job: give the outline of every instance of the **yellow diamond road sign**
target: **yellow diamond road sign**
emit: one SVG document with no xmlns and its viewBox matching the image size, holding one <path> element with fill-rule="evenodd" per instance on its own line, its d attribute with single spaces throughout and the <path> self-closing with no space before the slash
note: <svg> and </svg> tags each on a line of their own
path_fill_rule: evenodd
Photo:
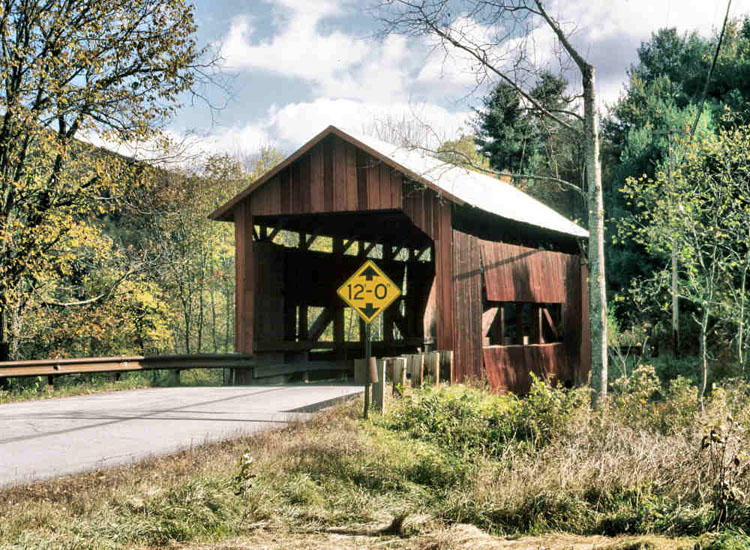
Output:
<svg viewBox="0 0 750 550">
<path fill-rule="evenodd" d="M 400 288 L 390 280 L 380 268 L 373 262 L 368 260 L 338 289 L 337 293 L 345 302 L 355 309 L 365 322 L 370 323 L 379 315 L 395 300 L 401 295 Z"/>
</svg>

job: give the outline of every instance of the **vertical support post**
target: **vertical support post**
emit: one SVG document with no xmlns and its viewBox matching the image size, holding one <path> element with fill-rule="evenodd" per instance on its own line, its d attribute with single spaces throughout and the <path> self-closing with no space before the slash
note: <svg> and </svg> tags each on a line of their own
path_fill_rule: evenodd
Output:
<svg viewBox="0 0 750 550">
<path fill-rule="evenodd" d="M 497 326 L 498 326 L 499 333 L 497 341 L 499 341 L 501 345 L 506 345 L 506 334 L 505 311 L 505 305 L 501 303 L 498 307 L 498 312 L 497 314 L 499 318 Z"/>
<path fill-rule="evenodd" d="M 383 311 L 383 340 L 385 344 L 392 344 L 393 340 L 394 317 L 397 312 L 395 308 L 391 307 Z M 389 262 L 393 260 L 394 256 L 394 251 L 391 243 L 385 243 L 382 245 L 383 251 L 383 258 L 384 262 Z M 402 282 L 403 281 L 398 281 L 399 288 Z M 391 352 L 386 352 L 387 354 Z"/>
<path fill-rule="evenodd" d="M 284 341 L 296 341 L 297 331 L 296 332 L 297 316 L 297 306 L 291 302 L 288 297 L 284 296 L 284 310 L 283 314 L 284 336 Z"/>
<path fill-rule="evenodd" d="M 346 358 L 346 352 L 344 344 L 345 336 L 345 311 L 343 303 L 337 299 L 333 306 L 334 310 L 333 329 L 334 342 L 336 347 L 335 354 L 337 359 L 341 360 Z M 333 239 L 333 254 L 341 256 L 343 253 L 343 239 L 339 237 Z M 341 258 L 337 258 L 337 262 Z"/>
<path fill-rule="evenodd" d="M 409 367 L 412 387 L 422 388 L 424 376 L 424 353 L 415 354 L 409 355 Z"/>
<path fill-rule="evenodd" d="M 439 352 L 435 351 L 430 352 L 426 352 L 424 355 L 424 365 L 426 374 L 433 377 L 433 384 L 438 387 L 439 383 Z"/>
<path fill-rule="evenodd" d="M 299 341 L 306 341 L 308 338 L 308 305 L 299 305 L 299 311 L 298 330 L 297 332 Z"/>
<path fill-rule="evenodd" d="M 531 306 L 532 326 L 533 332 L 532 343 L 537 344 L 544 344 L 543 331 L 543 308 L 538 304 L 534 304 Z"/>
<path fill-rule="evenodd" d="M 363 261 L 366 257 L 365 250 L 366 250 L 365 241 L 357 241 L 358 251 L 358 255 Z M 364 336 L 366 329 L 364 320 L 358 315 L 357 316 L 359 325 L 359 329 L 360 341 L 364 341 Z"/>
<path fill-rule="evenodd" d="M 366 368 L 365 370 L 366 374 L 365 383 L 364 408 L 363 415 L 366 420 L 368 417 L 370 402 L 370 365 L 371 353 L 370 330 L 370 323 L 365 323 L 365 358 Z"/>
<path fill-rule="evenodd" d="M 440 376 L 442 380 L 446 380 L 449 384 L 453 382 L 454 351 L 440 351 L 439 354 Z"/>
<path fill-rule="evenodd" d="M 515 310 L 516 316 L 515 320 L 516 328 L 516 344 L 523 345 L 524 343 L 523 325 L 524 309 L 524 304 L 519 302 L 515 303 Z"/>
<path fill-rule="evenodd" d="M 377 380 L 373 380 L 373 384 L 372 388 L 373 394 L 372 402 L 374 410 L 381 413 L 385 412 L 385 390 L 386 384 L 385 367 L 386 361 L 381 359 L 371 358 L 371 364 L 376 367 Z"/>
<path fill-rule="evenodd" d="M 354 384 L 364 386 L 367 382 L 367 376 L 366 372 L 368 367 L 366 359 L 355 359 L 354 362 L 355 366 L 354 377 Z"/>
<path fill-rule="evenodd" d="M 48 375 L 47 378 L 47 384 L 50 390 L 54 390 L 54 376 L 52 375 Z"/>
<path fill-rule="evenodd" d="M 393 359 L 393 395 L 401 395 L 401 392 L 406 385 L 407 363 L 407 358 L 401 357 Z"/>
</svg>

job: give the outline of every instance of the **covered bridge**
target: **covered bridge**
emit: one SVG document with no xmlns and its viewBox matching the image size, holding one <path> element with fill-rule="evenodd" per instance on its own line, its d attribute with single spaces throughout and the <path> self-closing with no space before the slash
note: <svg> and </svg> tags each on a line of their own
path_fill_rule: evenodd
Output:
<svg viewBox="0 0 750 550">
<path fill-rule="evenodd" d="M 402 297 L 380 317 L 374 330 L 373 354 L 383 357 L 415 352 L 419 349 L 454 350 L 454 380 L 487 379 L 494 389 L 523 392 L 528 388 L 531 372 L 570 384 L 584 382 L 589 368 L 587 271 L 581 260 L 579 240 L 587 238 L 587 231 L 503 180 L 451 165 L 424 154 L 330 126 L 211 215 L 214 220 L 234 222 L 236 235 L 236 349 L 262 362 L 349 361 L 363 356 L 361 324 L 336 294 L 336 290 L 367 257 L 373 259 L 402 290 Z"/>
</svg>

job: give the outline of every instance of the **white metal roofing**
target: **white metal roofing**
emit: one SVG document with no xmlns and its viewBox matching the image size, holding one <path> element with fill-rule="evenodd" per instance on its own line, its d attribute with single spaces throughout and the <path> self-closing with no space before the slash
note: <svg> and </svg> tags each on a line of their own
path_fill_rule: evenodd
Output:
<svg viewBox="0 0 750 550">
<path fill-rule="evenodd" d="M 437 187 L 470 205 L 490 213 L 509 219 L 578 237 L 588 237 L 588 232 L 551 208 L 508 183 L 494 177 L 446 163 L 422 151 L 386 143 L 375 138 L 343 130 L 345 133 L 410 171 L 427 180 Z"/>
</svg>

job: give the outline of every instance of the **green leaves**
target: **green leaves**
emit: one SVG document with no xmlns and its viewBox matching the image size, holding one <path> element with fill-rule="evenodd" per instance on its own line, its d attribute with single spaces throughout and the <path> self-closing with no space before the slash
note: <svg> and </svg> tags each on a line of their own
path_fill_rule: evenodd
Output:
<svg viewBox="0 0 750 550">
<path fill-rule="evenodd" d="M 23 2 L 7 2 L 0 11 L 0 330 L 10 309 L 23 308 L 41 282 L 53 274 L 70 276 L 81 248 L 95 247 L 100 232 L 98 220 L 115 212 L 126 193 L 143 185 L 145 168 L 132 160 L 100 150 L 78 139 L 141 140 L 157 135 L 159 123 L 174 113 L 180 95 L 194 85 L 202 51 L 196 46 L 193 7 L 182 0 L 82 0 L 74 2 L 45 2 L 34 0 Z"/>
</svg>

